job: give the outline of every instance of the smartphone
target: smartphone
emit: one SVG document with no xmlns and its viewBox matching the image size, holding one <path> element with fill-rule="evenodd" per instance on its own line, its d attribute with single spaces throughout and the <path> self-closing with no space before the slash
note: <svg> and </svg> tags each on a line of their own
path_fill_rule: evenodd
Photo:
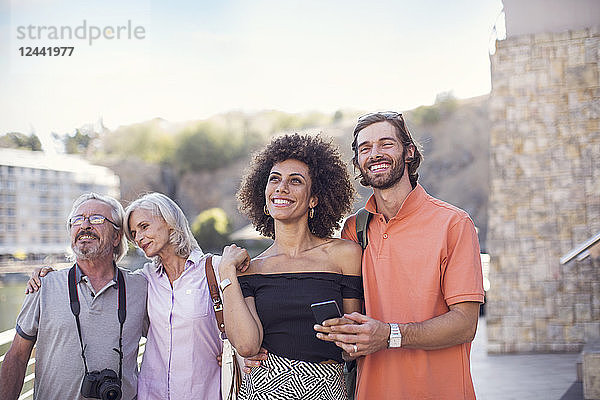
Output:
<svg viewBox="0 0 600 400">
<path fill-rule="evenodd" d="M 343 316 L 335 300 L 326 301 L 312 304 L 311 303 L 311 308 L 316 321 L 318 324 L 322 325 L 325 320 L 333 318 L 337 318 Z"/>
</svg>

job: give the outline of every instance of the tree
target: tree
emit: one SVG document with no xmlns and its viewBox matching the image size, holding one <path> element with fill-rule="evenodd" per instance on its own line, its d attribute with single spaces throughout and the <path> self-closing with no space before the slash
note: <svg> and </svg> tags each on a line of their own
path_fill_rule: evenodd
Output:
<svg viewBox="0 0 600 400">
<path fill-rule="evenodd" d="M 80 129 L 76 129 L 73 135 L 65 134 L 62 139 L 65 147 L 65 151 L 69 154 L 86 154 L 91 145 L 94 140 L 98 138 L 98 134 L 92 131 L 88 130 Z"/>
<path fill-rule="evenodd" d="M 229 244 L 229 234 L 231 231 L 231 223 L 229 218 L 223 209 L 219 208 L 211 208 L 200 213 L 193 222 L 191 228 L 194 236 L 203 250 L 208 251 L 220 251 L 225 245 Z"/>
<path fill-rule="evenodd" d="M 0 137 L 0 147 L 8 148 L 23 149 L 35 151 L 42 151 L 41 143 L 37 135 L 33 134 L 27 135 L 17 132 L 10 132 Z"/>
<path fill-rule="evenodd" d="M 154 164 L 162 164 L 171 162 L 175 149 L 175 140 L 174 135 L 163 128 L 163 120 L 155 119 L 147 122 L 120 127 L 114 131 L 106 133 L 102 138 L 102 150 L 111 157 L 119 159 L 127 159 L 132 157 L 136 157 L 146 162 Z"/>
<path fill-rule="evenodd" d="M 335 123 L 341 121 L 343 117 L 343 112 L 340 110 L 336 110 L 333 116 L 333 123 Z"/>
<path fill-rule="evenodd" d="M 258 135 L 252 131 L 246 131 L 234 126 L 229 127 L 209 122 L 202 122 L 184 131 L 178 137 L 174 160 L 174 165 L 181 173 L 203 171 L 212 171 L 228 165 L 237 160 L 248 155 L 253 150 L 260 145 L 262 141 Z"/>
</svg>

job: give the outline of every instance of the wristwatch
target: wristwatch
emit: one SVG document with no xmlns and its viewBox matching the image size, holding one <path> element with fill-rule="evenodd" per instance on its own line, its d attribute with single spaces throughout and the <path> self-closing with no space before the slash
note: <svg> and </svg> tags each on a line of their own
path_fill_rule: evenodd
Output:
<svg viewBox="0 0 600 400">
<path fill-rule="evenodd" d="M 400 348 L 402 343 L 402 335 L 398 324 L 394 323 L 389 323 L 390 327 L 390 334 L 388 342 L 388 348 Z"/>
<path fill-rule="evenodd" d="M 231 280 L 227 278 L 223 280 L 219 283 L 219 286 L 222 292 L 226 289 L 225 288 L 232 284 Z"/>
</svg>

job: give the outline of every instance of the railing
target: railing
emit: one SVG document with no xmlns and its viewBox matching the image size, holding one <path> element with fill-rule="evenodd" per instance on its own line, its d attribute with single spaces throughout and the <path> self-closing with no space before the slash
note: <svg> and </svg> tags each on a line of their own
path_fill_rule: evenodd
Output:
<svg viewBox="0 0 600 400">
<path fill-rule="evenodd" d="M 34 376 L 35 354 L 35 345 L 32 353 L 32 357 L 28 360 L 27 368 L 22 390 L 18 400 L 22 400 L 33 399 L 33 386 Z M 16 332 L 14 328 L 0 333 L 0 349 L 4 348 L 6 349 L 1 351 L 0 360 L 0 367 L 4 361 L 6 353 L 12 342 Z M 138 366 L 141 364 L 142 358 L 145 348 L 146 338 L 141 338 L 139 343 L 138 358 L 137 357 Z"/>
<path fill-rule="evenodd" d="M 597 232 L 596 234 L 564 255 L 560 259 L 560 263 L 565 264 L 570 261 L 577 256 L 577 261 L 581 261 L 590 255 L 590 249 L 595 245 L 600 242 L 600 232 Z"/>
</svg>

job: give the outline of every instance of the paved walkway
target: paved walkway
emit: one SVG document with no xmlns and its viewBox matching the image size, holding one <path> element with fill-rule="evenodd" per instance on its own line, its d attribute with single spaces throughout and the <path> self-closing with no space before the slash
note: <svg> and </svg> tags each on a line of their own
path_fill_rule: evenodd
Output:
<svg viewBox="0 0 600 400">
<path fill-rule="evenodd" d="M 471 367 L 477 400 L 569 400 L 582 399 L 582 393 L 581 384 L 575 384 L 576 374 L 576 361 L 579 355 L 575 354 L 488 355 L 486 349 L 487 336 L 486 331 L 485 318 L 480 318 L 477 334 L 472 346 L 471 357 Z"/>
</svg>

